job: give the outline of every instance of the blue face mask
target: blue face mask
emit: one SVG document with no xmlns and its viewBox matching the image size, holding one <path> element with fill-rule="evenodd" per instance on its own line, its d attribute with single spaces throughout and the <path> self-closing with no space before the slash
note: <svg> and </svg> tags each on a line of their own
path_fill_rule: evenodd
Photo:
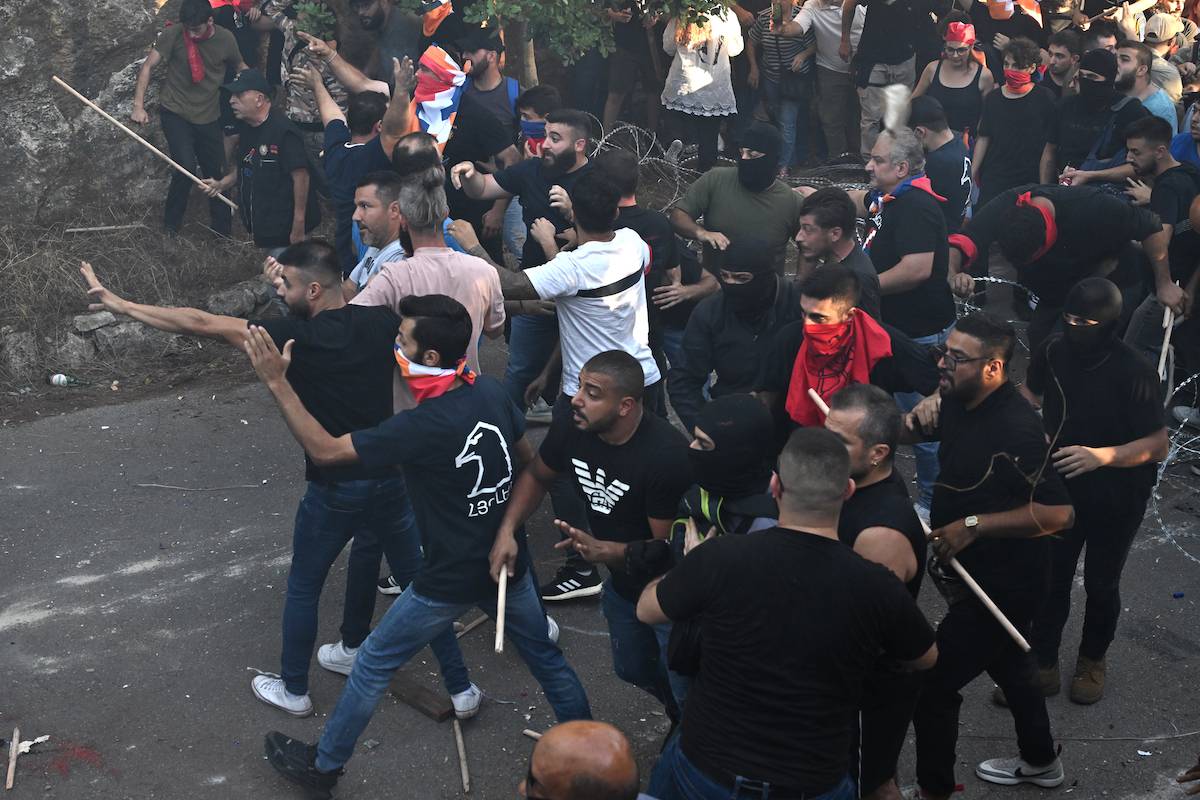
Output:
<svg viewBox="0 0 1200 800">
<path fill-rule="evenodd" d="M 545 129 L 547 125 L 545 121 L 538 121 L 520 120 L 520 133 L 527 139 L 544 139 L 546 135 Z"/>
</svg>

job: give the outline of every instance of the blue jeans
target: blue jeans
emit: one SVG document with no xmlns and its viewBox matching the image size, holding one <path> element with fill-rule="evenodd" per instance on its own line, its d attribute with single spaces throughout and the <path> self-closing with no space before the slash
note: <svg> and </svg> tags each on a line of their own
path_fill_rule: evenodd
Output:
<svg viewBox="0 0 1200 800">
<path fill-rule="evenodd" d="M 520 409 L 526 408 L 524 392 L 546 365 L 558 340 L 559 330 L 557 316 L 517 315 L 512 317 L 508 343 L 509 355 L 504 378 L 504 385 L 514 403 Z"/>
<path fill-rule="evenodd" d="M 362 646 L 342 694 L 324 729 L 318 745 L 316 768 L 322 771 L 333 771 L 343 766 L 351 757 L 357 740 L 365 729 L 394 674 L 428 643 L 438 637 L 453 637 L 452 622 L 472 607 L 473 603 L 448 603 L 423 597 L 409 587 L 395 602 Z M 546 619 L 530 572 L 508 586 L 505 633 L 540 684 L 559 722 L 592 718 L 584 688 L 558 646 L 549 639 Z M 477 606 L 494 619 L 496 609 L 494 595 Z"/>
<path fill-rule="evenodd" d="M 807 95 L 800 100 L 781 97 L 779 81 L 770 79 L 763 76 L 761 85 L 771 116 L 779 125 L 783 141 L 783 147 L 780 155 L 779 168 L 784 169 L 804 162 L 808 156 L 808 113 L 809 99 Z"/>
<path fill-rule="evenodd" d="M 504 245 L 517 261 L 519 267 L 523 252 L 523 248 L 528 232 L 523 220 L 523 212 L 519 197 L 513 196 L 504 216 L 502 227 L 502 235 Z"/>
<path fill-rule="evenodd" d="M 671 628 L 671 624 L 649 625 L 638 620 L 636 614 L 636 605 L 614 591 L 611 578 L 604 582 L 601 609 L 608 623 L 614 670 L 618 678 L 648 692 L 663 704 L 670 720 L 678 721 L 688 687 L 688 679 L 667 669 L 667 649 Z"/>
<path fill-rule="evenodd" d="M 664 749 L 653 770 L 648 793 L 660 800 L 769 800 L 779 794 L 772 792 L 771 784 L 741 776 L 735 777 L 734 787 L 727 787 L 712 779 L 686 758 L 679 744 L 679 736 L 674 736 Z M 828 791 L 818 795 L 805 795 L 806 800 L 855 800 L 857 793 L 854 783 L 849 776 L 845 776 L 840 783 Z"/>
<path fill-rule="evenodd" d="M 913 445 L 916 465 L 919 504 L 929 510 L 932 500 L 933 486 L 937 479 L 940 469 L 938 458 L 939 445 L 936 441 Z M 894 397 L 902 412 L 911 411 L 924 397 L 915 391 L 906 393 L 896 393 Z M 920 337 L 913 337 L 913 341 L 924 346 L 943 345 L 953 325 L 937 333 Z"/>
</svg>

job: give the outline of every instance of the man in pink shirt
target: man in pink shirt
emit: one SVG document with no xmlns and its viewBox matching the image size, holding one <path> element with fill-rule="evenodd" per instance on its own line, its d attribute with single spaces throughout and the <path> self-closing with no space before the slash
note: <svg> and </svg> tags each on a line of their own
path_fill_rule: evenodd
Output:
<svg viewBox="0 0 1200 800">
<path fill-rule="evenodd" d="M 473 334 L 467 353 L 467 365 L 474 371 L 480 371 L 478 345 L 480 334 L 496 339 L 502 334 L 505 321 L 504 300 L 496 270 L 482 259 L 450 249 L 445 244 L 441 226 L 449 210 L 443 187 L 444 173 L 439 166 L 413 175 L 404 181 L 399 197 L 402 230 L 411 238 L 412 255 L 405 260 L 385 264 L 380 271 L 351 302 L 360 305 L 386 305 L 398 311 L 402 297 L 413 295 L 443 294 L 458 300 L 467 310 L 472 320 Z"/>
</svg>

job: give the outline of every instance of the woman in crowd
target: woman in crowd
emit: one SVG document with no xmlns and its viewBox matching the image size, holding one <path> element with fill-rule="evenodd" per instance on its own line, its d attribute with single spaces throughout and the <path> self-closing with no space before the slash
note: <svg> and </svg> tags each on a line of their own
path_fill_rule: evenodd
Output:
<svg viewBox="0 0 1200 800">
<path fill-rule="evenodd" d="M 943 23 L 945 43 L 941 59 L 926 66 L 914 91 L 914 97 L 926 94 L 939 100 L 944 108 L 950 128 L 957 133 L 966 133 L 969 141 L 973 142 L 983 106 L 983 97 L 995 87 L 992 75 L 973 55 L 975 36 L 974 26 L 961 20 L 966 18 L 965 14 L 951 13 Z"/>
<path fill-rule="evenodd" d="M 701 22 L 687 22 L 674 18 L 670 20 L 663 35 L 663 50 L 674 56 L 661 98 L 665 108 L 685 115 L 679 122 L 680 128 L 694 134 L 698 147 L 697 169 L 702 172 L 714 166 L 717 160 L 719 131 L 722 120 L 737 113 L 730 73 L 730 58 L 742 52 L 744 44 L 739 23 L 731 11 L 727 8 Z"/>
</svg>

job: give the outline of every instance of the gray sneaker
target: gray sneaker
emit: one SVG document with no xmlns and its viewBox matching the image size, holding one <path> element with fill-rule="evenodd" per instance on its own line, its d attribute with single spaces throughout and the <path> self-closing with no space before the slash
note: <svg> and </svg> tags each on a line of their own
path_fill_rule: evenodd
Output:
<svg viewBox="0 0 1200 800">
<path fill-rule="evenodd" d="M 473 682 L 467 690 L 450 696 L 456 717 L 460 720 L 470 719 L 478 713 L 482 701 L 483 695 L 480 689 Z"/>
<path fill-rule="evenodd" d="M 982 780 L 1001 785 L 1013 785 L 1028 783 L 1045 788 L 1056 788 L 1064 782 L 1065 776 L 1061 759 L 1057 757 L 1049 764 L 1044 766 L 1032 766 L 1019 757 L 991 759 L 981 762 L 976 769 L 976 775 Z"/>
</svg>

